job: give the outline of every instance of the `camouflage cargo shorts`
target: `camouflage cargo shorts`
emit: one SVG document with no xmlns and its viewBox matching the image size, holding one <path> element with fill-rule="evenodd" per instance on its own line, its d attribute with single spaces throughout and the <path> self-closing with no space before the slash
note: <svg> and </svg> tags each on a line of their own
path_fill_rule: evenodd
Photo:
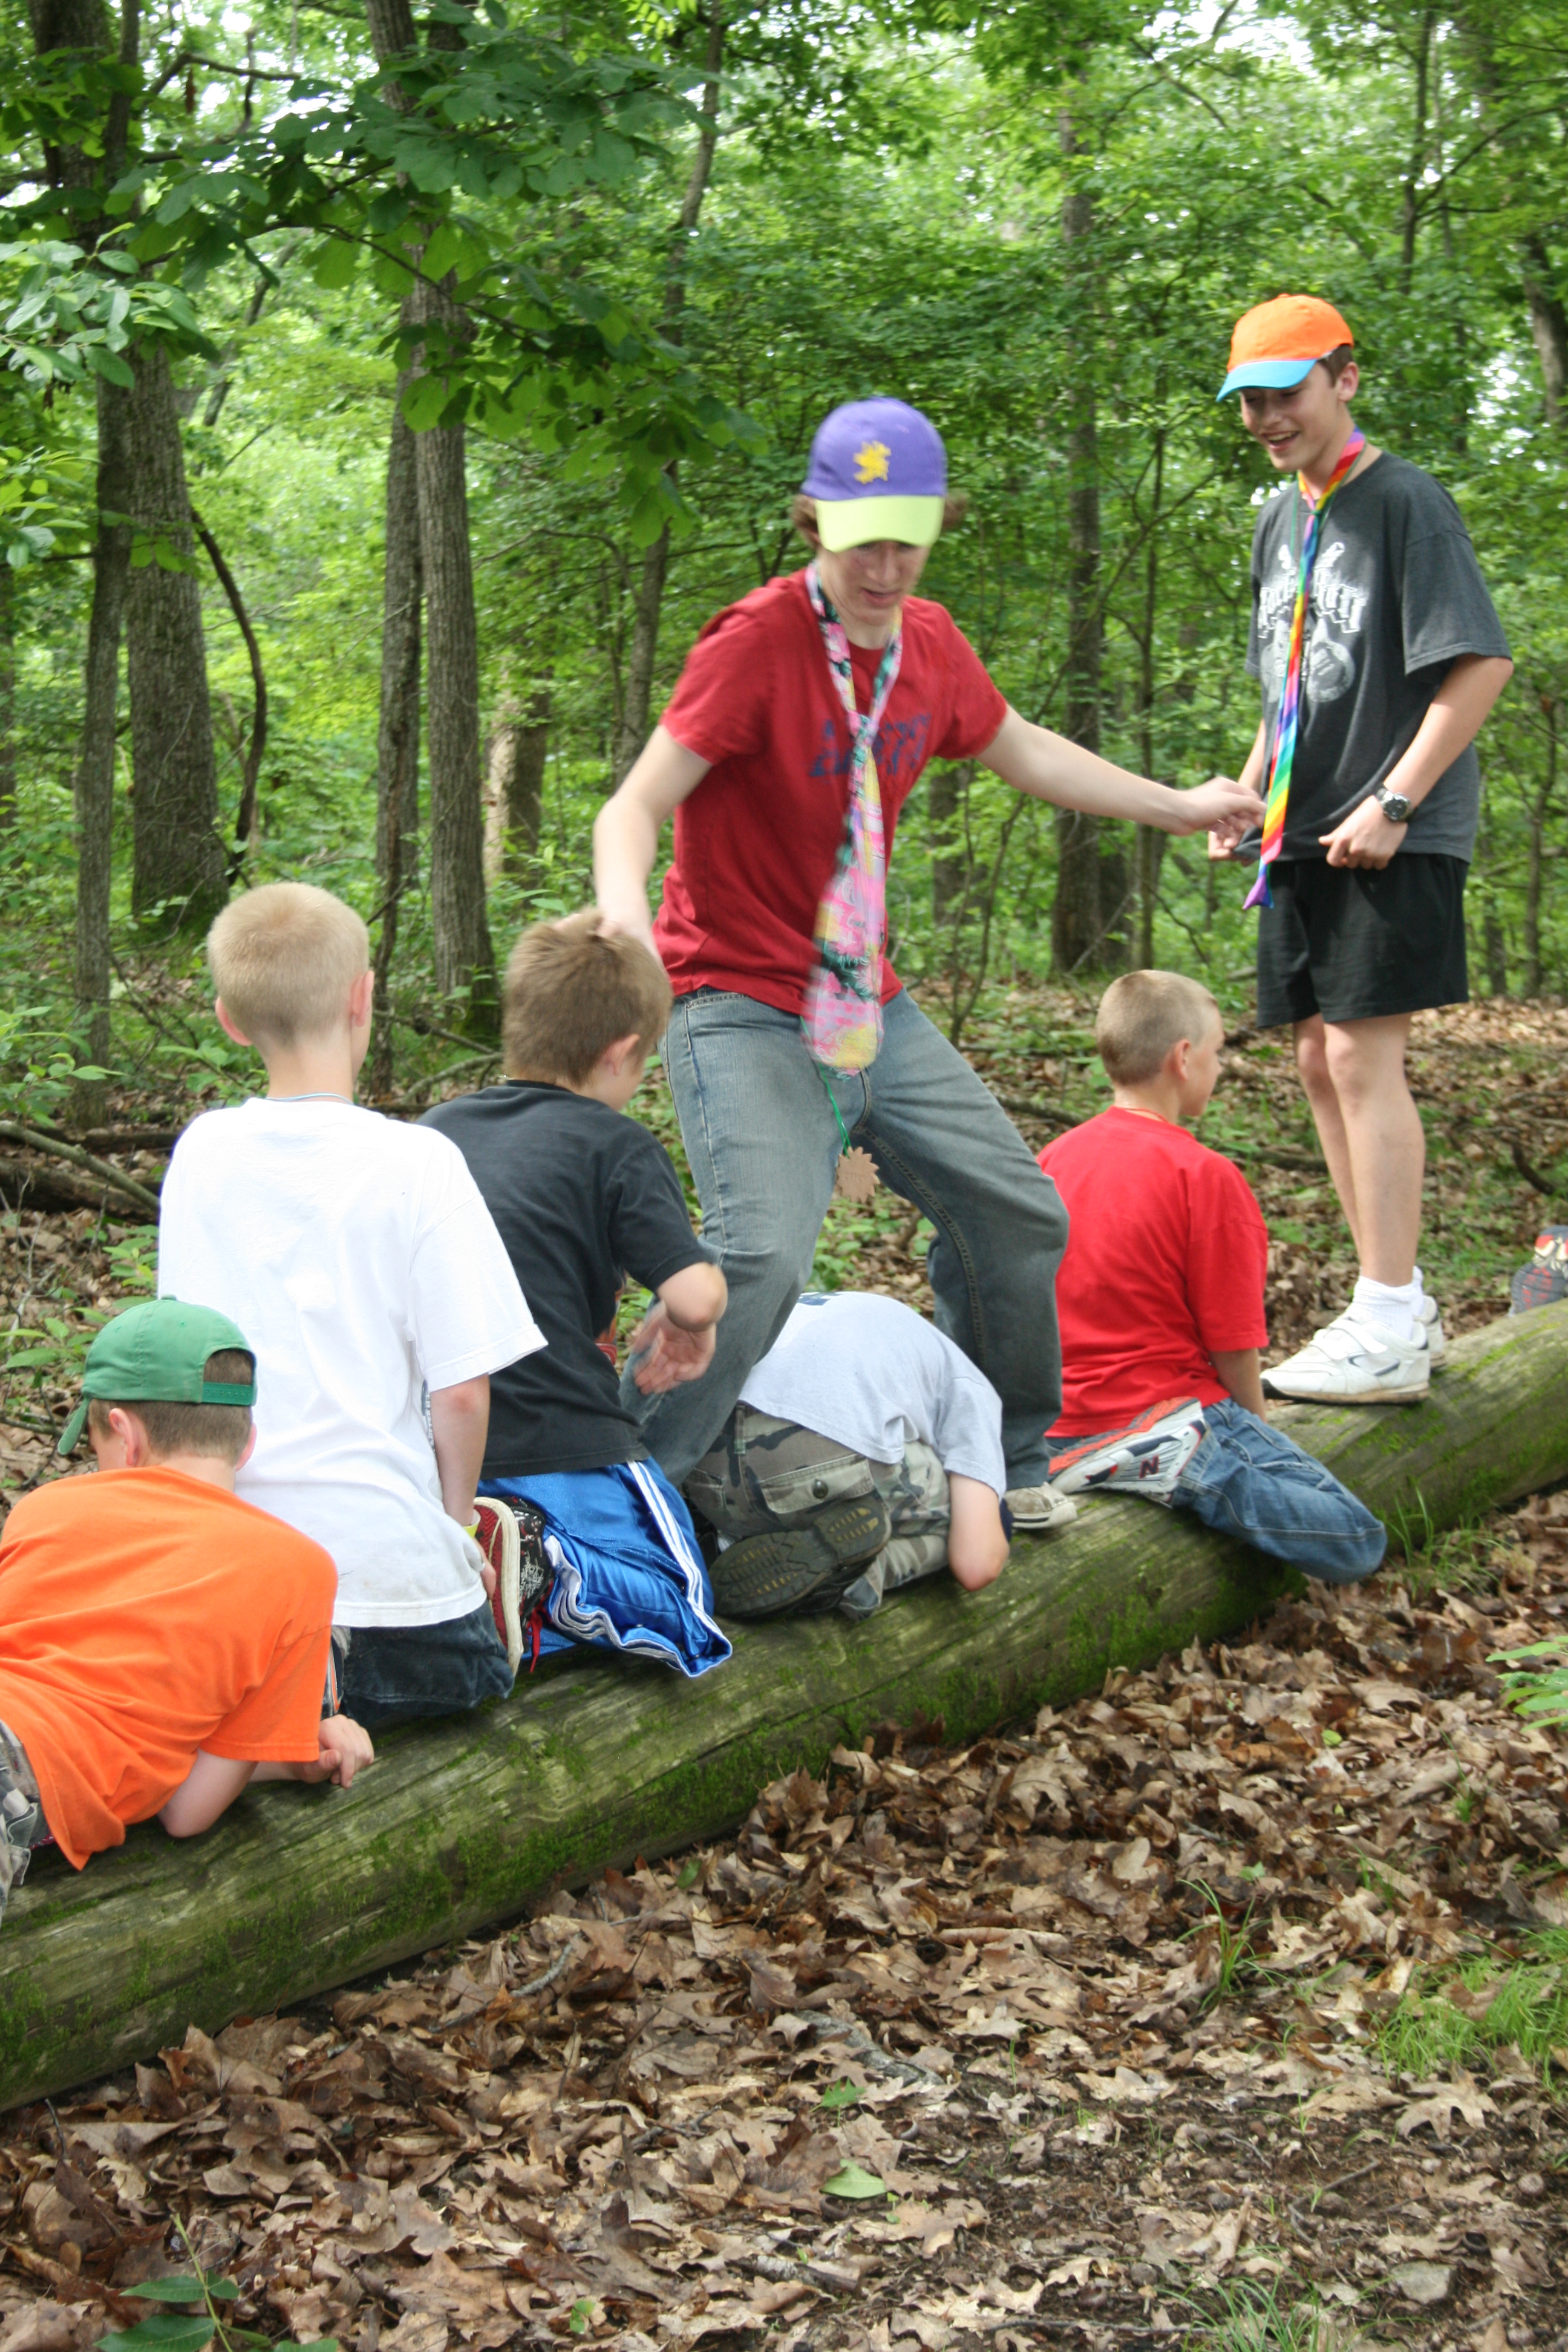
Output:
<svg viewBox="0 0 1568 2352">
<path fill-rule="evenodd" d="M 0 1919 L 12 1889 L 25 1880 L 32 1850 L 51 1840 L 36 1781 L 24 1748 L 6 1726 L 0 1722 Z"/>
<path fill-rule="evenodd" d="M 887 1592 L 942 1570 L 947 1566 L 950 1507 L 947 1476 L 934 1451 L 918 1440 L 910 1440 L 899 1463 L 875 1462 L 794 1423 L 738 1403 L 718 1443 L 694 1468 L 685 1486 L 689 1500 L 730 1541 L 778 1528 L 800 1528 L 834 1504 L 878 1492 L 888 1507 L 892 1528 L 889 1542 L 844 1594 L 839 1610 L 854 1619 L 872 1614 Z"/>
</svg>

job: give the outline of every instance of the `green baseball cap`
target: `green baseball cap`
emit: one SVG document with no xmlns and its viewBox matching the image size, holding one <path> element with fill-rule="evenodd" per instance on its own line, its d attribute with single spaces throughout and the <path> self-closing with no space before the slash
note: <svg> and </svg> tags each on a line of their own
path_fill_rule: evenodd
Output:
<svg viewBox="0 0 1568 2352">
<path fill-rule="evenodd" d="M 256 1360 L 243 1334 L 229 1318 L 213 1309 L 165 1297 L 136 1305 L 116 1317 L 99 1332 L 89 1349 L 80 1399 L 57 1444 L 59 1454 L 71 1454 L 82 1438 L 90 1398 L 123 1404 L 142 1401 L 251 1407 L 256 1398 L 256 1379 L 241 1383 L 211 1381 L 205 1377 L 207 1360 L 218 1351 L 239 1350 Z"/>
</svg>

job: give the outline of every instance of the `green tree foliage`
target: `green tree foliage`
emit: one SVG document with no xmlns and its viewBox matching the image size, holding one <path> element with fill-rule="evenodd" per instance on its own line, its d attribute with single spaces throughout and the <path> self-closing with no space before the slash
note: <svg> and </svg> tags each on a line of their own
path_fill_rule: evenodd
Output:
<svg viewBox="0 0 1568 2352">
<path fill-rule="evenodd" d="M 647 549 L 670 525 L 652 709 L 710 613 L 798 559 L 786 515 L 816 422 L 836 400 L 896 391 L 938 419 L 971 511 L 927 573 L 1024 713 L 1058 726 L 1068 715 L 1072 448 L 1091 395 L 1099 519 L 1097 726 L 1108 756 L 1177 782 L 1238 768 L 1257 720 L 1244 668 L 1249 531 L 1268 471 L 1215 393 L 1235 315 L 1286 285 L 1328 294 L 1355 322 L 1368 433 L 1437 473 L 1464 509 L 1515 646 L 1519 675 L 1480 744 L 1488 804 L 1470 901 L 1474 980 L 1522 993 L 1563 989 L 1568 929 L 1553 889 L 1564 804 L 1563 520 L 1568 409 L 1568 5 L 1313 1 L 1153 11 L 1104 0 L 1048 11 L 922 0 L 726 7 L 717 152 L 697 226 L 675 238 L 698 133 L 708 15 L 687 2 L 557 12 L 433 1 L 407 57 L 380 68 L 358 9 L 262 6 L 250 40 L 216 6 L 148 22 L 133 90 L 109 53 L 35 67 L 18 0 L 6 0 L 0 76 L 14 236 L 0 261 L 0 438 L 16 455 L 0 527 L 27 557 L 10 598 L 20 829 L 39 939 L 65 937 L 73 873 L 65 787 L 79 717 L 92 370 L 111 370 L 121 337 L 170 336 L 194 496 L 243 589 L 269 680 L 253 873 L 317 875 L 373 912 L 383 474 L 397 370 L 423 344 L 405 407 L 415 429 L 464 421 L 486 727 L 546 727 L 536 835 L 491 875 L 494 930 L 584 895 L 587 829 L 614 761 Z M 903 817 L 892 894 L 901 970 L 930 982 L 960 1030 L 983 980 L 1047 966 L 1058 851 L 1047 813 L 964 769 L 940 773 Z M 1105 959 L 1134 953 L 1202 971 L 1240 1009 L 1252 936 L 1237 873 L 1108 824 L 1100 835 Z M 393 988 L 400 1071 L 442 1053 L 421 875 L 404 898 Z M 228 604 L 203 568 L 209 667 L 232 807 L 248 740 L 252 670 Z M 45 190 L 45 146 L 92 142 L 117 91 L 132 113 L 126 167 L 100 187 Z M 450 286 L 460 324 L 409 326 L 405 299 L 416 274 Z M 116 1016 L 152 1057 L 184 1047 L 147 1033 L 130 999 Z M 683 285 L 679 342 L 666 331 L 672 255 Z M 1081 231 L 1068 264 L 1063 221 L 1076 194 Z"/>
</svg>

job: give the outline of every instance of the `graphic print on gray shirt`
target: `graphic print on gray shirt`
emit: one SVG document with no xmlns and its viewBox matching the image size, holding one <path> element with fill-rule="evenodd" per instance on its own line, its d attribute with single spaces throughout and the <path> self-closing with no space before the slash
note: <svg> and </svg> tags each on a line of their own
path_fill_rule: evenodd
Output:
<svg viewBox="0 0 1568 2352">
<path fill-rule="evenodd" d="M 1509 647 L 1458 509 L 1447 491 L 1416 466 L 1384 453 L 1336 493 L 1321 534 L 1306 616 L 1300 722 L 1281 856 L 1322 858 L 1321 836 L 1331 832 L 1390 774 L 1413 740 L 1449 665 L 1464 655 L 1507 657 Z M 1297 584 L 1291 545 L 1294 520 L 1297 558 L 1309 518 L 1294 482 L 1269 499 L 1258 519 L 1252 551 L 1252 611 L 1246 667 L 1262 687 L 1269 756 L 1273 751 Z M 1413 814 L 1402 851 L 1471 857 L 1479 819 L 1479 770 L 1473 744 L 1461 753 Z"/>
</svg>

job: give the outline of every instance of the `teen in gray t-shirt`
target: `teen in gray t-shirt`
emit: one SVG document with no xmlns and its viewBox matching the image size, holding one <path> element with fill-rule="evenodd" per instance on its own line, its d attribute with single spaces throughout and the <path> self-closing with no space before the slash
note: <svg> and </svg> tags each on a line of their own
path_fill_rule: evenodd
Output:
<svg viewBox="0 0 1568 2352">
<path fill-rule="evenodd" d="M 1324 836 L 1389 776 L 1412 743 L 1448 665 L 1464 655 L 1508 657 L 1509 647 L 1458 509 L 1447 491 L 1414 464 L 1384 453 L 1335 493 L 1314 566 L 1306 620 L 1301 705 L 1282 857 L 1321 859 Z M 1269 499 L 1258 516 L 1251 553 L 1253 604 L 1246 667 L 1261 683 L 1268 744 L 1274 745 L 1307 509 L 1294 481 Z M 1399 855 L 1440 854 L 1470 860 L 1479 820 L 1479 771 L 1474 745 L 1468 744 L 1414 812 Z"/>
</svg>

